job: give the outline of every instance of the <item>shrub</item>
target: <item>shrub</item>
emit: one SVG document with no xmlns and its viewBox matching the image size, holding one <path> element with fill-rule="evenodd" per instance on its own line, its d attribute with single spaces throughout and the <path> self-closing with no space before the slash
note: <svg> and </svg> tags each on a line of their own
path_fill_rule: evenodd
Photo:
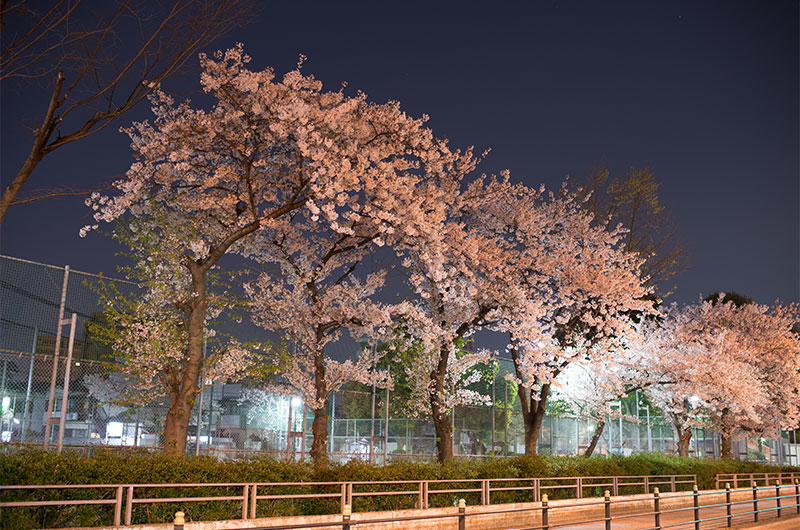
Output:
<svg viewBox="0 0 800 530">
<path fill-rule="evenodd" d="M 716 473 L 757 473 L 800 470 L 734 460 L 705 460 L 650 453 L 631 456 L 591 457 L 529 455 L 481 460 L 458 459 L 443 465 L 402 461 L 383 466 L 373 466 L 357 460 L 316 469 L 311 464 L 259 458 L 221 462 L 209 457 L 172 458 L 143 451 L 114 451 L 106 448 L 88 457 L 68 450 L 61 455 L 27 448 L 16 453 L 0 455 L 0 484 L 145 484 L 178 483 L 270 483 L 275 485 L 259 487 L 259 493 L 330 493 L 338 496 L 259 502 L 257 516 L 338 513 L 340 487 L 280 486 L 281 482 L 313 482 L 435 480 L 439 479 L 462 480 L 446 487 L 480 489 L 475 479 L 500 478 L 523 478 L 591 477 L 615 475 L 652 475 L 695 474 L 700 489 L 712 489 Z M 3 509 L 0 513 L 0 528 L 63 527 L 111 525 L 113 521 L 113 506 L 88 506 Z M 1 496 L 4 501 L 114 498 L 114 490 L 56 490 L 5 490 Z M 181 504 L 189 520 L 235 519 L 241 516 L 241 505 L 236 500 Z M 417 494 L 376 497 L 355 496 L 354 510 L 361 511 L 414 508 L 417 503 Z M 163 503 L 151 505 L 134 505 L 133 524 L 169 522 L 176 505 Z M 480 491 L 456 494 L 435 494 L 437 486 L 431 485 L 429 497 L 430 506 L 452 506 L 459 496 L 471 504 L 480 504 Z M 534 498 L 529 488 L 492 493 L 492 502 L 521 502 Z M 186 490 L 175 488 L 138 488 L 136 497 L 173 497 L 186 495 Z M 207 487 L 193 491 L 199 496 L 242 496 L 242 487 L 232 487 Z M 574 496 L 574 489 L 548 489 L 551 499 Z M 416 491 L 416 484 L 393 484 L 380 487 L 399 491 Z M 531 481 L 508 481 L 506 487 L 531 488 Z M 602 495 L 603 486 L 583 490 L 585 494 Z M 369 492 L 370 485 L 354 485 L 354 492 Z M 620 494 L 638 492 L 639 488 L 621 489 Z M 542 485 L 559 485 L 559 480 L 542 481 Z"/>
</svg>

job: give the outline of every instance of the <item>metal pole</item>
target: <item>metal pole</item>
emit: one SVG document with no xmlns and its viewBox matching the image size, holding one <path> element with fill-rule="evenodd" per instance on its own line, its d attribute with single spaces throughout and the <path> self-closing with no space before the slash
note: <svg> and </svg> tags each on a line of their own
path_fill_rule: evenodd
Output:
<svg viewBox="0 0 800 530">
<path fill-rule="evenodd" d="M 385 399 L 386 400 L 385 407 L 384 432 L 384 443 L 383 447 L 384 459 L 384 465 L 388 464 L 388 444 L 389 422 L 389 403 L 390 391 L 387 385 Z"/>
<path fill-rule="evenodd" d="M 292 397 L 288 397 L 288 413 L 287 436 L 287 449 L 286 456 L 288 462 L 290 460 L 291 448 L 291 443 L 292 421 Z"/>
<path fill-rule="evenodd" d="M 202 372 L 201 373 L 201 389 L 198 396 L 198 410 L 196 423 L 195 448 L 195 456 L 199 456 L 200 440 L 201 429 L 202 423 L 202 419 L 204 379 Z"/>
<path fill-rule="evenodd" d="M 495 405 L 496 385 L 495 381 L 496 379 L 496 374 L 493 374 L 492 388 L 491 417 L 491 445 L 491 455 L 494 456 L 495 452 L 495 436 L 496 424 L 495 415 L 496 409 Z"/>
<path fill-rule="evenodd" d="M 63 438 L 65 423 L 65 418 L 68 407 L 68 394 L 70 383 L 70 375 L 77 318 L 77 313 L 73 313 L 71 318 L 70 327 L 70 333 L 68 347 L 68 352 L 66 361 L 63 390 L 62 394 L 61 413 L 59 419 L 59 427 L 57 451 L 58 455 L 62 452 L 63 444 Z"/>
<path fill-rule="evenodd" d="M 503 411 L 504 413 L 503 419 L 504 431 L 504 455 L 508 457 L 508 382 L 506 379 L 505 384 L 505 391 Z"/>
<path fill-rule="evenodd" d="M 637 452 L 641 452 L 641 444 L 640 421 L 640 411 L 639 396 L 639 392 L 637 389 L 635 392 L 636 410 L 637 414 L 636 423 L 636 444 Z"/>
<path fill-rule="evenodd" d="M 23 418 L 21 440 L 23 442 L 27 441 L 27 430 L 29 429 L 30 417 L 30 401 L 32 386 L 32 381 L 35 357 L 38 340 L 38 327 L 34 327 L 34 332 L 31 351 L 31 356 L 26 391 L 25 405 L 23 414 Z"/>
<path fill-rule="evenodd" d="M 335 400 L 336 392 L 331 392 L 331 413 L 330 417 L 331 421 L 330 431 L 329 446 L 329 452 L 333 452 L 334 448 L 335 426 L 335 408 L 336 404 Z"/>
<path fill-rule="evenodd" d="M 63 284 L 57 324 L 53 362 L 53 367 L 51 377 L 51 383 L 49 393 L 48 404 L 43 445 L 44 450 L 48 449 L 52 420 L 53 407 L 58 365 L 58 360 L 61 338 L 61 330 L 63 322 L 66 294 L 70 267 L 67 265 L 64 270 Z"/>
<path fill-rule="evenodd" d="M 652 452 L 652 442 L 651 423 L 649 409 L 649 405 L 647 405 L 646 414 L 647 424 L 648 446 L 648 452 Z"/>
<path fill-rule="evenodd" d="M 373 384 L 372 392 L 371 409 L 371 428 L 370 435 L 369 458 L 369 463 L 372 464 L 374 456 L 374 448 L 375 426 L 375 420 L 376 398 L 376 386 L 377 385 Z"/>
<path fill-rule="evenodd" d="M 303 406 L 302 431 L 301 448 L 301 461 L 305 461 L 306 445 L 306 427 L 307 409 L 307 405 L 304 399 Z"/>
</svg>

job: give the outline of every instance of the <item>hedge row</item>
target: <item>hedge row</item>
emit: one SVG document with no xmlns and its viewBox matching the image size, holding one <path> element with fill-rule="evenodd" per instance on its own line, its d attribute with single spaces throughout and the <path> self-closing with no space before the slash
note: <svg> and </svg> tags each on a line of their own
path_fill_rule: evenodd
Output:
<svg viewBox="0 0 800 530">
<path fill-rule="evenodd" d="M 475 460 L 460 459 L 447 464 L 400 462 L 384 466 L 371 466 L 357 460 L 320 469 L 305 463 L 277 461 L 265 458 L 221 462 L 207 457 L 176 459 L 152 453 L 103 451 L 88 457 L 68 451 L 61 455 L 35 450 L 26 450 L 0 456 L 0 484 L 121 484 L 287 482 L 325 482 L 549 477 L 695 474 L 701 489 L 713 488 L 714 475 L 720 473 L 757 473 L 800 470 L 734 460 L 710 460 L 674 457 L 658 454 L 644 454 L 627 457 L 521 456 L 501 459 Z M 64 527 L 110 525 L 113 520 L 113 506 L 80 506 L 68 508 L 54 507 L 4 509 L 0 513 L 0 528 Z M 258 516 L 334 513 L 339 510 L 339 499 L 335 497 L 266 502 L 259 501 Z M 107 498 L 114 499 L 113 490 L 60 490 L 32 491 L 16 490 L 2 492 L 1 501 Z M 241 517 L 241 504 L 234 501 L 181 504 L 190 520 L 215 520 Z M 415 495 L 384 497 L 356 497 L 354 509 L 358 511 L 413 508 L 417 500 Z M 133 524 L 168 522 L 177 505 L 163 503 L 155 505 L 134 505 Z M 339 493 L 339 488 L 285 487 L 272 486 L 269 493 Z M 194 494 L 205 496 L 230 496 L 243 494 L 240 486 L 197 489 Z M 169 488 L 152 488 L 137 492 L 136 497 L 169 497 L 185 495 L 187 491 Z M 531 491 L 513 491 L 493 495 L 493 503 L 530 500 Z M 429 501 L 432 506 L 452 505 L 456 500 L 455 495 L 431 493 Z M 551 490 L 551 499 L 575 495 L 570 490 Z M 460 494 L 471 504 L 480 502 L 479 493 Z M 449 484 L 448 487 L 476 487 L 474 483 Z M 620 494 L 640 492 L 634 488 L 620 489 Z M 408 486 L 396 485 L 382 489 L 408 489 Z M 585 494 L 602 494 L 598 486 L 595 492 L 586 489 Z M 542 484 L 559 484 L 555 481 Z"/>
</svg>

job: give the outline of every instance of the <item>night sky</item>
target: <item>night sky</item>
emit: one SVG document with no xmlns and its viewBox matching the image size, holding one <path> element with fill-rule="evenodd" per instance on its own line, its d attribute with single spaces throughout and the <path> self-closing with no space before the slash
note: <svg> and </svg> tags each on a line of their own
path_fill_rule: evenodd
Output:
<svg viewBox="0 0 800 530">
<path fill-rule="evenodd" d="M 632 167 L 651 167 L 661 183 L 660 195 L 689 250 L 689 269 L 672 280 L 677 287 L 671 301 L 690 302 L 718 290 L 734 290 L 763 303 L 800 301 L 800 195 L 798 169 L 798 1 L 704 2 L 532 2 L 511 6 L 500 2 L 466 3 L 297 2 L 260 2 L 260 15 L 251 24 L 218 40 L 208 52 L 243 42 L 254 69 L 272 65 L 280 75 L 295 66 L 300 52 L 308 57 L 304 67 L 334 91 L 345 80 L 349 91 L 364 90 L 373 101 L 399 100 L 409 115 L 430 114 L 429 126 L 456 146 L 476 145 L 476 150 L 493 149 L 480 170 L 489 173 L 509 168 L 513 179 L 535 186 L 557 187 L 566 174 L 579 179 L 599 163 L 620 174 Z M 67 198 L 12 207 L 2 227 L 1 254 L 115 276 L 115 244 L 99 233 L 80 240 L 78 230 L 92 219 L 81 198 Z M 124 172 L 132 161 L 128 138 L 116 129 L 151 115 L 144 104 L 99 134 L 60 149 L 45 158 L 22 191 L 24 196 L 38 189 L 65 186 L 87 190 Z M 2 181 L 5 188 L 30 150 L 31 129 L 41 120 L 48 95 L 46 84 L 9 82 L 2 85 Z M 187 95 L 199 88 L 197 72 L 165 84 L 165 89 Z"/>
</svg>

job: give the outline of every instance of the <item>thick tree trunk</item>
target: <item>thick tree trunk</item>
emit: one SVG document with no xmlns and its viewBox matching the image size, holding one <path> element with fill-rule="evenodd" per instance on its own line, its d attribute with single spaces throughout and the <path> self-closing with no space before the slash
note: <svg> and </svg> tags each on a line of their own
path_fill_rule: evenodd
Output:
<svg viewBox="0 0 800 530">
<path fill-rule="evenodd" d="M 437 404 L 434 404 L 435 398 L 432 398 L 432 404 L 433 420 L 436 437 L 437 459 L 441 463 L 452 460 L 454 456 L 452 444 L 452 433 L 450 417 L 445 409 Z"/>
<path fill-rule="evenodd" d="M 328 400 L 326 400 L 324 405 L 318 409 L 314 409 L 314 419 L 311 427 L 313 438 L 310 454 L 313 464 L 320 466 L 324 466 L 328 463 L 327 440 L 328 433 L 327 428 L 328 416 L 327 412 Z"/>
<path fill-rule="evenodd" d="M 433 422 L 436 436 L 437 458 L 440 463 L 452 460 L 453 456 L 451 420 L 444 403 L 444 386 L 447 369 L 447 364 L 449 356 L 449 349 L 447 345 L 442 345 L 439 352 L 440 356 L 436 367 L 431 374 L 431 379 L 433 384 L 433 388 L 430 397 L 430 402 Z"/>
<path fill-rule="evenodd" d="M 531 390 L 530 396 L 526 396 L 525 389 L 520 385 L 517 390 L 522 403 L 524 403 L 522 411 L 525 433 L 525 454 L 533 455 L 538 454 L 538 441 L 546 411 L 546 406 L 549 395 L 549 384 L 545 384 L 540 388 L 538 399 L 534 399 L 534 396 Z"/>
<path fill-rule="evenodd" d="M 689 457 L 690 442 L 692 435 L 691 429 L 689 428 L 682 430 L 678 427 L 676 427 L 678 434 L 678 444 L 679 456 L 684 457 Z"/>
<path fill-rule="evenodd" d="M 590 442 L 584 454 L 585 457 L 588 457 L 592 455 L 601 437 L 604 430 L 605 425 L 605 421 L 601 421 L 597 422 L 594 433 Z"/>
<path fill-rule="evenodd" d="M 729 434 L 721 433 L 721 458 L 732 459 L 732 438 Z"/>
<path fill-rule="evenodd" d="M 193 299 L 186 310 L 187 320 L 187 333 L 188 337 L 186 359 L 182 372 L 176 378 L 176 383 L 170 395 L 170 408 L 165 421 L 165 440 L 164 453 L 171 456 L 183 456 L 185 452 L 188 426 L 195 397 L 199 391 L 199 377 L 203 362 L 203 339 L 204 325 L 208 301 L 206 297 L 206 268 L 195 265 L 191 265 Z"/>
</svg>

